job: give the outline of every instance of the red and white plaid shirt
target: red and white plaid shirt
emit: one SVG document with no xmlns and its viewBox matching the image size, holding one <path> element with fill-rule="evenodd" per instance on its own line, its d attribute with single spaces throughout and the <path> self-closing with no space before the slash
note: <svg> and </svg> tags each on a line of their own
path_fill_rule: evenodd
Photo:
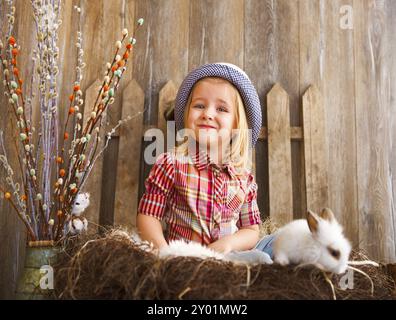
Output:
<svg viewBox="0 0 396 320">
<path fill-rule="evenodd" d="M 212 162 L 207 154 L 198 148 L 197 154 L 185 156 L 171 152 L 164 153 L 159 156 L 152 168 L 148 177 L 145 181 L 146 190 L 139 204 L 138 213 L 152 216 L 160 220 L 164 219 L 167 224 L 167 231 L 165 235 L 166 241 L 181 239 L 189 241 L 193 239 L 206 245 L 210 244 L 223 236 L 232 234 L 242 227 L 249 226 L 261 223 L 260 214 L 257 203 L 257 185 L 252 174 L 247 171 L 245 175 L 237 175 L 235 169 L 230 163 L 220 167 Z"/>
</svg>

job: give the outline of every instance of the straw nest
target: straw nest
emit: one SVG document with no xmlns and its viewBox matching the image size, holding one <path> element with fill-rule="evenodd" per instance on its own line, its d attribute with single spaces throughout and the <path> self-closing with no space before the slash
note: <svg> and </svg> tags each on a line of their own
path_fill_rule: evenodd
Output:
<svg viewBox="0 0 396 320">
<path fill-rule="evenodd" d="M 102 235 L 97 234 L 69 241 L 60 255 L 55 270 L 55 287 L 58 298 L 63 299 L 392 299 L 396 299 L 395 284 L 384 264 L 377 267 L 370 265 L 354 266 L 365 274 L 355 271 L 347 289 L 342 290 L 342 284 L 348 285 L 345 276 L 341 275 L 327 274 L 313 266 L 298 267 L 294 266 L 283 267 L 278 265 L 244 265 L 212 259 L 204 259 L 189 257 L 180 257 L 160 259 L 143 245 L 136 244 L 127 232 L 113 229 Z M 351 260 L 367 260 L 366 256 L 360 251 L 353 251 Z M 267 225 L 264 229 L 271 231 Z"/>
</svg>

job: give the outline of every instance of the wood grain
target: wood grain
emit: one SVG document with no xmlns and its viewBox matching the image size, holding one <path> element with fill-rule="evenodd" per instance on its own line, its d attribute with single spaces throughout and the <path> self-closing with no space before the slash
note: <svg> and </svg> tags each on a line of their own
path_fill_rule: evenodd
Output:
<svg viewBox="0 0 396 320">
<path fill-rule="evenodd" d="M 346 13 L 340 13 L 342 7 L 346 8 L 351 7 L 353 16 L 352 18 L 357 19 L 357 13 L 352 1 L 328 1 L 320 7 L 322 31 L 320 37 L 323 48 L 321 54 L 323 60 L 322 73 L 322 85 L 323 101 L 325 108 L 325 114 L 328 144 L 329 182 L 329 205 L 345 229 L 346 236 L 350 239 L 355 248 L 359 245 L 359 219 L 357 189 L 357 181 L 356 164 L 358 160 L 356 152 L 356 133 L 355 82 L 355 73 L 354 56 L 355 52 L 353 40 L 354 33 L 357 31 L 355 23 L 352 29 L 345 29 L 341 24 Z M 356 83 L 363 80 L 356 78 Z"/>
<path fill-rule="evenodd" d="M 243 68 L 244 66 L 244 1 L 240 0 L 215 0 L 202 0 L 200 1 L 191 1 L 190 17 L 189 58 L 189 70 L 192 70 L 205 63 L 222 62 L 227 62 L 235 64 Z"/>
<path fill-rule="evenodd" d="M 190 27 L 190 0 L 155 0 L 151 1 L 141 0 L 136 0 L 136 17 L 145 17 L 145 23 L 139 36 L 137 45 L 135 51 L 135 57 L 133 62 L 134 68 L 134 76 L 139 85 L 143 88 L 145 95 L 145 107 L 144 124 L 157 126 L 158 122 L 159 90 L 172 78 L 177 88 L 181 83 L 188 71 L 188 62 Z M 151 142 L 143 142 L 140 160 L 142 164 L 139 182 L 139 199 L 144 191 L 144 181 L 148 175 L 152 166 L 144 162 L 143 151 Z"/>
<path fill-rule="evenodd" d="M 272 221 L 279 225 L 282 225 L 293 220 L 292 176 L 291 169 L 291 150 L 290 127 L 290 119 L 288 94 L 279 84 L 275 84 L 267 96 L 268 141 L 268 151 L 269 157 L 268 161 L 269 169 L 269 188 L 270 216 Z"/>
<path fill-rule="evenodd" d="M 315 85 L 309 87 L 303 97 L 303 124 L 304 146 L 306 186 L 307 209 L 318 212 L 323 208 L 328 206 L 328 186 L 327 163 L 326 135 L 323 100 L 321 94 Z"/>
<path fill-rule="evenodd" d="M 385 58 L 387 62 L 387 68 L 389 71 L 389 101 L 389 114 L 391 115 L 389 118 L 389 129 L 391 140 L 391 148 L 388 155 L 389 165 L 388 182 L 392 191 L 390 195 L 390 201 L 393 205 L 390 208 L 390 220 L 388 241 L 386 243 L 386 247 L 390 247 L 390 256 L 388 261 L 392 262 L 396 262 L 396 207 L 394 204 L 396 203 L 396 144 L 392 138 L 392 137 L 396 137 L 396 117 L 392 116 L 396 114 L 396 44 L 395 33 L 391 31 L 396 29 L 396 6 L 390 1 L 386 1 L 385 5 L 386 23 L 386 53 Z"/>
<path fill-rule="evenodd" d="M 123 103 L 122 118 L 126 120 L 129 116 L 134 118 L 123 124 L 120 130 L 119 144 L 119 148 L 116 171 L 117 175 L 115 197 L 114 223 L 121 226 L 131 228 L 136 225 L 136 218 L 138 202 L 138 193 L 140 170 L 140 164 L 136 159 L 141 148 L 141 144 L 143 132 L 143 124 L 142 120 L 144 105 L 144 92 L 135 80 L 132 80 L 124 90 L 123 95 Z"/>
<path fill-rule="evenodd" d="M 390 262 L 395 260 L 395 208 L 392 202 L 392 176 L 390 170 L 392 161 L 389 157 L 392 152 L 392 138 L 390 134 L 391 120 L 394 116 L 390 111 L 390 92 L 389 63 L 386 59 L 387 49 L 387 33 L 391 32 L 394 37 L 394 31 L 386 28 L 386 20 L 384 2 L 378 1 L 354 1 L 355 19 L 355 60 L 356 80 L 355 84 L 356 100 L 357 142 L 357 154 L 359 158 L 357 164 L 359 218 L 359 234 L 360 246 L 366 250 L 371 258 Z"/>
<path fill-rule="evenodd" d="M 289 95 L 291 126 L 301 126 L 299 80 L 299 63 L 298 59 L 299 53 L 299 14 L 297 1 L 273 0 L 266 1 L 258 0 L 245 1 L 244 69 L 256 87 L 260 96 L 263 110 L 263 126 L 268 126 L 266 115 L 266 105 L 265 96 L 275 83 L 280 83 Z M 268 163 L 267 144 L 260 140 L 256 148 L 256 175 L 259 188 L 258 204 L 263 217 L 267 216 L 269 212 L 268 193 Z M 302 152 L 300 142 L 292 141 L 292 168 L 293 182 L 293 204 L 295 216 L 299 214 L 304 206 L 300 182 L 303 178 L 301 159 L 297 156 Z"/>
<path fill-rule="evenodd" d="M 104 48 L 104 56 L 107 61 L 112 62 L 116 51 L 115 42 L 122 39 L 122 29 L 127 28 L 132 36 L 135 25 L 135 1 L 116 0 L 114 1 L 102 1 L 103 28 L 103 32 L 100 34 Z M 119 140 L 119 129 L 117 129 L 113 135 L 103 156 L 103 177 L 102 175 L 103 186 L 101 191 L 100 220 L 106 224 L 112 225 L 114 222 L 115 198 L 116 178 L 117 169 L 114 164 L 117 163 Z M 117 91 L 115 102 L 109 107 L 107 115 L 106 131 L 109 132 L 116 126 L 121 118 L 122 110 L 122 93 L 126 84 L 132 79 L 133 63 L 128 63 L 127 68 L 122 77 L 121 82 Z M 135 54 L 132 49 L 132 56 Z"/>
</svg>

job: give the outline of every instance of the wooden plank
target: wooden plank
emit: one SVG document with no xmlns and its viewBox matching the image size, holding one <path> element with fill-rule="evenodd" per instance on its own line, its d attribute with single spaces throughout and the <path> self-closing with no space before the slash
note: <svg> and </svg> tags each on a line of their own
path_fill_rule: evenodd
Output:
<svg viewBox="0 0 396 320">
<path fill-rule="evenodd" d="M 138 36 L 138 41 L 135 51 L 135 56 L 133 64 L 135 78 L 145 93 L 145 111 L 144 124 L 149 125 L 158 125 L 158 107 L 159 91 L 168 80 L 172 78 L 177 88 L 181 83 L 188 71 L 188 64 L 190 13 L 190 0 L 156 0 L 152 1 L 140 0 L 136 0 L 136 17 L 141 17 L 146 18 L 145 23 Z M 140 159 L 142 163 L 139 192 L 139 197 L 144 193 L 144 181 L 147 177 L 152 166 L 144 162 L 142 150 Z M 143 149 L 152 142 L 146 142 L 141 145 Z M 166 21 L 170 23 L 159 23 Z"/>
<path fill-rule="evenodd" d="M 303 139 L 303 134 L 302 127 L 290 127 L 290 139 L 293 140 L 302 141 Z M 266 140 L 268 137 L 268 132 L 267 127 L 262 127 L 259 135 L 259 139 L 264 140 Z"/>
<path fill-rule="evenodd" d="M 321 95 L 316 86 L 312 85 L 308 89 L 303 96 L 303 127 L 305 159 L 306 189 L 307 209 L 317 212 L 323 208 L 328 206 L 328 188 L 327 165 L 326 133 L 325 126 L 323 101 Z"/>
<path fill-rule="evenodd" d="M 386 22 L 386 54 L 388 74 L 390 79 L 389 82 L 389 114 L 391 115 L 389 118 L 390 124 L 389 133 L 390 137 L 396 137 L 396 117 L 392 116 L 396 114 L 396 49 L 395 34 L 389 30 L 396 30 L 396 6 L 394 1 L 388 0 L 385 2 Z M 386 244 L 390 253 L 389 261 L 395 263 L 396 263 L 396 205 L 396 144 L 394 141 L 390 150 L 389 151 L 389 167 L 390 171 L 388 174 L 388 179 L 392 192 L 390 196 L 390 202 L 394 204 L 390 209 L 390 220 L 394 222 L 389 225 L 389 239 Z M 396 271 L 393 275 L 395 280 Z"/>
<path fill-rule="evenodd" d="M 103 173 L 101 177 L 101 185 L 102 183 L 101 196 L 100 210 L 99 225 L 102 227 L 110 227 L 114 226 L 114 213 L 115 201 L 116 179 L 116 170 L 114 167 L 114 163 L 116 163 L 118 158 L 118 154 L 119 136 L 115 136 L 115 137 L 111 139 L 106 150 L 108 152 L 104 152 L 103 159 Z M 104 230 L 101 227 L 100 232 Z M 112 168 L 109 164 L 113 164 Z M 114 177 L 110 176 L 114 174 Z"/>
<path fill-rule="evenodd" d="M 323 21 L 325 12 L 323 9 L 326 3 L 319 1 L 302 0 L 298 2 L 298 8 L 300 17 L 312 17 L 309 19 L 302 18 L 299 22 L 299 48 L 300 46 L 299 59 L 300 70 L 299 79 L 299 91 L 301 97 L 311 84 L 317 85 L 320 91 L 322 87 L 324 67 L 324 53 L 325 40 L 323 37 Z M 305 192 L 300 192 L 301 202 L 300 201 L 301 209 L 295 218 L 305 218 L 307 210 L 307 201 Z M 299 167 L 300 171 L 299 176 L 305 176 L 303 144 L 300 144 L 300 151 L 296 156 L 300 165 Z M 293 189 L 306 190 L 305 179 L 297 180 L 299 185 Z"/>
<path fill-rule="evenodd" d="M 213 62 L 219 62 L 223 61 L 235 64 L 243 68 L 244 66 L 244 1 L 240 0 L 219 0 L 215 1 L 205 0 L 191 2 L 190 26 L 189 53 L 189 71 L 203 64 Z M 223 17 L 228 17 L 225 21 Z M 233 23 L 225 23 L 230 21 Z"/>
<path fill-rule="evenodd" d="M 104 58 L 104 49 L 105 45 L 108 46 L 108 42 L 101 36 L 105 31 L 103 23 L 102 6 L 101 4 L 97 5 L 92 5 L 92 0 L 81 0 L 80 6 L 81 10 L 81 20 L 84 51 L 84 61 L 87 65 L 83 70 L 83 80 L 80 87 L 85 90 L 97 79 L 101 79 L 104 77 L 105 65 L 109 58 L 108 56 L 106 61 Z"/>
<path fill-rule="evenodd" d="M 280 84 L 275 84 L 267 96 L 268 141 L 269 188 L 270 216 L 272 220 L 279 225 L 283 225 L 293 219 L 292 177 L 291 168 L 291 151 L 290 128 L 289 97 Z"/>
<path fill-rule="evenodd" d="M 392 180 L 391 163 L 392 147 L 391 124 L 394 114 L 391 109 L 390 82 L 390 69 L 391 61 L 387 60 L 392 47 L 388 47 L 387 41 L 390 37 L 394 40 L 394 30 L 388 29 L 385 21 L 386 13 L 383 1 L 353 1 L 354 8 L 355 73 L 357 140 L 357 152 L 358 158 L 357 167 L 359 211 L 359 225 L 360 229 L 359 238 L 360 247 L 367 251 L 370 258 L 381 261 L 390 262 L 395 260 L 395 207 L 392 201 Z"/>
<path fill-rule="evenodd" d="M 136 80 L 132 80 L 125 89 L 123 93 L 123 104 L 122 119 L 127 119 L 129 116 L 133 118 L 121 126 L 119 142 L 119 149 L 117 163 L 117 174 L 115 200 L 114 223 L 117 225 L 125 226 L 130 228 L 135 226 L 138 202 L 138 193 L 140 170 L 140 164 L 139 157 L 133 156 L 133 153 L 141 149 L 141 144 L 143 133 L 143 120 L 144 98 L 144 93 Z"/>
<path fill-rule="evenodd" d="M 318 85 L 322 82 L 322 87 L 318 88 L 322 94 L 325 111 L 325 126 L 327 130 L 328 150 L 328 164 L 332 164 L 328 168 L 329 204 L 337 218 L 344 227 L 346 236 L 350 239 L 355 248 L 359 244 L 359 219 L 357 189 L 357 165 L 358 157 L 356 153 L 356 136 L 355 81 L 361 81 L 361 78 L 355 78 L 354 44 L 353 35 L 357 30 L 355 24 L 351 30 L 344 23 L 348 23 L 346 15 L 354 15 L 349 18 L 357 18 L 352 0 L 338 0 L 320 3 L 321 30 L 320 35 L 320 42 L 322 46 L 320 53 L 322 64 L 319 68 L 319 74 L 322 73 L 322 78 Z M 350 12 L 341 10 L 342 6 L 354 10 Z"/>
<path fill-rule="evenodd" d="M 308 20 L 304 17 L 308 17 L 307 13 L 300 14 L 298 10 L 299 5 L 299 1 L 277 0 L 274 5 L 276 12 L 276 22 L 275 26 L 276 34 L 276 56 L 278 72 L 276 82 L 279 82 L 289 95 L 290 111 L 290 122 L 291 126 L 301 126 L 302 122 L 301 117 L 300 101 L 301 94 L 299 81 L 300 67 L 298 57 L 300 54 L 300 45 L 299 40 L 301 35 L 299 33 L 299 26 L 302 20 Z M 293 140 L 291 144 L 292 166 L 293 196 L 293 211 L 295 219 L 299 217 L 305 212 L 306 201 L 303 190 L 304 184 L 303 160 L 302 156 L 303 152 L 303 145 L 298 141 Z M 290 57 L 296 57 L 291 59 Z"/>
<path fill-rule="evenodd" d="M 99 223 L 99 213 L 101 198 L 103 163 L 103 155 L 98 158 L 93 167 L 86 183 L 82 192 L 90 192 L 90 204 L 88 208 L 84 211 L 84 214 L 87 219 L 89 223 L 89 227 L 90 231 L 96 231 Z M 85 98 L 85 105 L 83 117 L 83 129 L 91 115 L 92 110 L 97 97 L 98 89 L 102 82 L 99 78 L 90 85 L 86 91 Z M 104 130 L 102 128 L 100 136 L 102 140 L 98 148 L 98 152 L 100 151 L 103 145 L 104 140 L 105 136 Z M 89 144 L 87 150 L 91 150 L 90 149 L 91 144 L 95 142 L 94 136 L 93 134 Z"/>
<path fill-rule="evenodd" d="M 135 24 L 135 1 L 116 0 L 114 1 L 102 1 L 103 26 L 104 30 L 101 35 L 104 46 L 104 54 L 106 61 L 112 62 L 116 48 L 115 43 L 122 38 L 122 29 L 127 28 L 132 37 Z M 117 168 L 114 167 L 114 163 L 117 161 L 118 153 L 118 139 L 119 131 L 117 129 L 109 143 L 107 148 L 104 153 L 103 164 L 103 173 L 102 180 L 103 184 L 101 192 L 101 201 L 100 222 L 106 224 L 112 224 L 114 220 L 116 177 Z M 133 63 L 131 63 L 134 58 L 134 52 L 132 49 L 132 54 L 128 63 L 126 72 L 124 74 L 117 92 L 114 104 L 109 107 L 107 121 L 107 132 L 113 129 L 121 118 L 122 108 L 122 102 L 121 95 L 126 85 L 132 77 Z"/>
<path fill-rule="evenodd" d="M 245 20 L 244 45 L 244 69 L 250 77 L 257 89 L 262 102 L 263 114 L 263 125 L 268 126 L 266 116 L 266 104 L 265 97 L 274 84 L 279 82 L 289 95 L 291 126 L 301 126 L 299 103 L 300 94 L 299 89 L 299 63 L 298 59 L 299 53 L 299 24 L 298 1 L 278 0 L 270 1 L 250 0 L 245 2 L 244 11 Z M 264 141 L 259 141 L 256 148 L 257 172 L 257 181 L 259 189 L 258 204 L 263 218 L 269 214 L 268 191 L 268 167 L 266 162 L 268 158 L 267 145 Z M 302 180 L 301 163 L 297 156 L 301 148 L 300 143 L 293 141 L 292 146 L 293 203 L 295 214 L 300 214 L 305 201 L 301 197 L 303 190 L 298 182 Z"/>
</svg>

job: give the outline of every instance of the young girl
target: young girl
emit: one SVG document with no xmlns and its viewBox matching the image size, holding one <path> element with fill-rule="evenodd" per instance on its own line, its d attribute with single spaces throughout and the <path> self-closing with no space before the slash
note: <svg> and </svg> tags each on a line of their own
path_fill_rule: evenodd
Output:
<svg viewBox="0 0 396 320">
<path fill-rule="evenodd" d="M 173 151 L 161 154 L 158 158 L 145 182 L 146 191 L 139 203 L 137 221 L 137 227 L 142 239 L 152 242 L 157 249 L 168 245 L 168 241 L 181 239 L 198 242 L 215 250 L 226 254 L 232 251 L 241 251 L 253 249 L 259 240 L 260 213 L 257 204 L 257 185 L 250 170 L 251 161 L 251 146 L 255 146 L 261 127 L 261 108 L 257 92 L 246 74 L 239 68 L 230 64 L 217 63 L 204 65 L 193 71 L 186 77 L 178 91 L 175 106 L 175 118 L 177 130 L 185 129 L 188 139 Z M 164 218 L 167 227 L 164 235 L 161 222 Z"/>
</svg>

